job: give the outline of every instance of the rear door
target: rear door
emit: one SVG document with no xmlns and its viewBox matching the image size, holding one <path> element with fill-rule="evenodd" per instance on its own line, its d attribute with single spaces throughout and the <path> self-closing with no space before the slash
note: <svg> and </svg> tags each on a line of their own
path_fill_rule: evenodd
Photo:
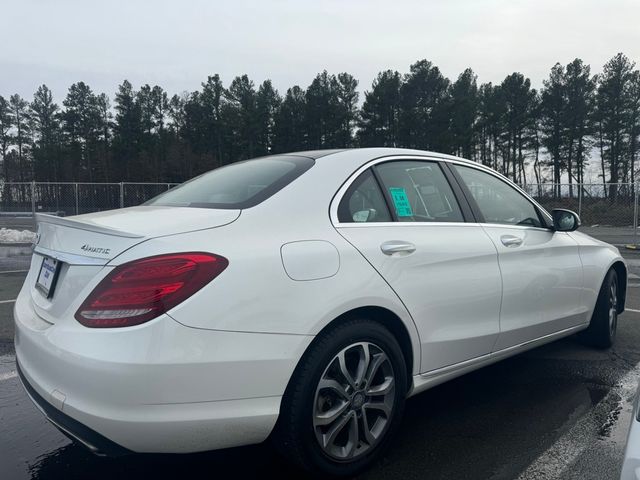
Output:
<svg viewBox="0 0 640 480">
<path fill-rule="evenodd" d="M 380 161 L 358 174 L 355 180 L 342 189 L 343 195 L 337 208 L 336 229 L 355 246 L 396 292 L 411 314 L 418 328 L 422 349 L 422 372 L 444 367 L 490 353 L 499 333 L 499 317 L 501 282 L 495 247 L 480 226 L 473 221 L 472 214 L 457 185 L 437 161 L 399 159 Z"/>
<path fill-rule="evenodd" d="M 504 286 L 500 321 L 501 331 L 495 350 L 500 350 L 536 339 L 585 322 L 584 313 L 580 312 L 579 305 L 582 286 L 582 267 L 577 244 L 567 232 L 555 232 L 548 226 L 549 222 L 531 200 L 500 177 L 492 173 L 472 166 L 456 164 L 452 166 L 474 209 L 481 220 L 484 229 L 496 247 Z"/>
</svg>

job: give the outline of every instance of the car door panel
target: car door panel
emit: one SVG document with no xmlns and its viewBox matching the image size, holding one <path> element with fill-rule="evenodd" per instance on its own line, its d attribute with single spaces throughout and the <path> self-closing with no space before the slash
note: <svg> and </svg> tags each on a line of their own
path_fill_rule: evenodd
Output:
<svg viewBox="0 0 640 480">
<path fill-rule="evenodd" d="M 421 372 L 425 372 L 457 363 L 490 353 L 498 337 L 501 283 L 495 248 L 480 225 L 470 224 L 446 225 L 405 225 L 392 226 L 342 226 L 337 229 L 351 244 L 355 246 L 389 284 L 410 312 L 417 326 L 422 346 Z M 412 254 L 399 252 L 389 255 L 382 252 L 381 245 L 390 241 L 399 241 L 415 245 L 415 250 Z"/>
<path fill-rule="evenodd" d="M 483 225 L 484 229 L 493 242 L 498 252 L 498 258 L 503 284 L 503 296 L 500 317 L 500 335 L 494 349 L 499 350 L 523 343 L 568 328 L 584 323 L 584 314 L 580 307 L 580 299 L 582 287 L 582 266 L 577 252 L 577 244 L 568 234 L 544 229 L 493 225 Z M 505 237 L 519 238 L 522 242 L 518 245 L 505 245 Z"/>
<path fill-rule="evenodd" d="M 452 170 L 466 194 L 487 235 L 493 243 L 497 251 L 503 286 L 500 319 L 500 335 L 494 349 L 496 351 L 527 342 L 584 323 L 584 311 L 580 306 L 581 293 L 583 286 L 583 269 L 577 242 L 567 233 L 554 231 L 548 227 L 549 222 L 539 208 L 525 195 L 503 178 L 491 172 L 469 165 L 455 164 Z"/>
</svg>

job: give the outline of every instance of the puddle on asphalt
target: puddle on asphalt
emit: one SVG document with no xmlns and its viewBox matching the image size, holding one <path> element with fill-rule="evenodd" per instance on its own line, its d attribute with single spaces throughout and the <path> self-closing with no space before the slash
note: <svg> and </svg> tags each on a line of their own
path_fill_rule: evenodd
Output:
<svg viewBox="0 0 640 480">
<path fill-rule="evenodd" d="M 638 379 L 640 375 L 640 365 L 636 365 L 633 369 L 627 372 L 613 389 L 607 399 L 607 401 L 610 405 L 609 412 L 598 433 L 601 440 L 614 444 L 618 449 L 624 449 L 630 424 L 634 421 L 633 414 L 634 400 L 638 386 Z"/>
<path fill-rule="evenodd" d="M 591 405 L 594 406 L 597 404 L 605 397 L 609 390 L 609 388 L 599 387 L 587 387 L 591 400 Z"/>
</svg>

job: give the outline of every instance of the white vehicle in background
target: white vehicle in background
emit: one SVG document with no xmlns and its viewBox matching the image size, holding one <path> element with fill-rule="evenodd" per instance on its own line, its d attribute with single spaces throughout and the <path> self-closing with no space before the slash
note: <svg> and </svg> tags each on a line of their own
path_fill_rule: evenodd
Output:
<svg viewBox="0 0 640 480">
<path fill-rule="evenodd" d="M 628 434 L 620 480 L 640 480 L 640 387 L 635 399 L 632 418 L 630 428 Z"/>
<path fill-rule="evenodd" d="M 627 277 L 625 264 L 617 249 L 578 232 L 579 218 L 568 210 L 554 210 L 551 215 L 510 181 L 488 168 L 459 158 L 423 151 L 381 148 L 293 153 L 242 162 L 209 172 L 138 207 L 65 218 L 41 216 L 31 268 L 15 305 L 16 351 L 19 374 L 32 399 L 63 432 L 100 454 L 114 455 L 131 452 L 193 452 L 258 443 L 270 437 L 286 456 L 311 471 L 332 475 L 351 475 L 367 467 L 380 454 L 398 426 L 406 398 L 469 371 L 579 331 L 590 344 L 608 348 L 615 338 L 618 314 L 624 310 Z"/>
</svg>

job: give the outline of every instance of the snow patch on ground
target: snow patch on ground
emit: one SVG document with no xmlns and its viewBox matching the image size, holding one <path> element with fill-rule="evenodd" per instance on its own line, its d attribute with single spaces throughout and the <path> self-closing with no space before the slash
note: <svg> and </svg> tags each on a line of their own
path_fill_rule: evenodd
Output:
<svg viewBox="0 0 640 480">
<path fill-rule="evenodd" d="M 4 228 L 0 228 L 0 243 L 28 243 L 33 241 L 35 237 L 35 233 L 31 231 L 27 230 L 17 230 Z"/>
</svg>

